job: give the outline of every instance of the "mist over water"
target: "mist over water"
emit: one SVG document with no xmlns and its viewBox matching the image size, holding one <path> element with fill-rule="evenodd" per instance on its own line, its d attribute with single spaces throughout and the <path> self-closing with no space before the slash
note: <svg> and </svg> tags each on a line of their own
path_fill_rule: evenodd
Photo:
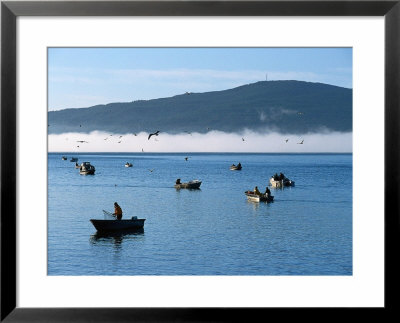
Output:
<svg viewBox="0 0 400 323">
<path fill-rule="evenodd" d="M 323 131 L 317 133 L 299 134 L 299 135 L 270 132 L 263 134 L 248 130 L 241 133 L 227 133 L 219 131 L 210 131 L 204 134 L 194 133 L 171 134 L 160 132 L 159 136 L 153 136 L 148 140 L 148 133 L 128 134 L 118 134 L 95 131 L 90 133 L 74 133 L 52 134 L 48 135 L 48 152 L 55 152 L 149 152 L 252 152 L 311 153 L 316 152 L 351 153 L 353 136 L 352 131 L 347 133 Z"/>
</svg>

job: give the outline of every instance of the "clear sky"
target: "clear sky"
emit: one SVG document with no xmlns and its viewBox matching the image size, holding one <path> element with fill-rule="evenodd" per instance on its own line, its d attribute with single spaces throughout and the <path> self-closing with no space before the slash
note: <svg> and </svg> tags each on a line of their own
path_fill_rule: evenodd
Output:
<svg viewBox="0 0 400 323">
<path fill-rule="evenodd" d="M 223 90 L 250 83 L 265 80 L 295 80 L 326 83 L 352 89 L 352 48 L 346 48 L 48 48 L 48 110 L 56 110 L 70 108 L 78 108 L 114 102 L 128 102 L 142 99 L 144 100 L 171 96 L 188 92 L 202 92 Z"/>
</svg>

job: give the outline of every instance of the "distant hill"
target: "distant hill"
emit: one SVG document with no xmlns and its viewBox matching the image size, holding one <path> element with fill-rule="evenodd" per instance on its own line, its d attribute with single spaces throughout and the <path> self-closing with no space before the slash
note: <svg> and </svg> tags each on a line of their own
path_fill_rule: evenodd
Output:
<svg viewBox="0 0 400 323">
<path fill-rule="evenodd" d="M 152 132 L 156 130 L 173 134 L 187 131 L 203 133 L 213 130 L 228 132 L 238 132 L 248 129 L 259 132 L 273 131 L 290 134 L 300 134 L 318 132 L 322 130 L 346 132 L 352 131 L 352 89 L 324 84 L 299 81 L 263 81 L 226 90 L 201 93 L 188 93 L 177 95 L 172 97 L 149 100 L 142 100 L 124 103 L 112 103 L 85 108 L 60 110 L 48 112 L 49 133 L 80 132 L 88 133 L 95 130 L 123 134 L 127 133 Z"/>
</svg>

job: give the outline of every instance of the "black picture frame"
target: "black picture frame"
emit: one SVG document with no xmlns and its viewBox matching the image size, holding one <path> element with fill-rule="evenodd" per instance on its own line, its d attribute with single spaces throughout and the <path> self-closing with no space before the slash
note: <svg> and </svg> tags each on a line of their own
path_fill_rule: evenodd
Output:
<svg viewBox="0 0 400 323">
<path fill-rule="evenodd" d="M 262 0 L 260 1 L 62 1 L 2 1 L 1 6 L 1 287 L 1 322 L 156 322 L 244 321 L 254 321 L 260 315 L 265 318 L 266 310 L 276 311 L 281 319 L 286 318 L 286 313 L 295 311 L 303 316 L 307 309 L 283 308 L 278 309 L 232 308 L 17 308 L 16 255 L 17 244 L 16 227 L 16 194 L 17 190 L 16 173 L 16 86 L 16 19 L 20 16 L 382 16 L 385 20 L 385 149 L 384 157 L 385 175 L 385 264 L 385 308 L 369 309 L 367 316 L 372 319 L 374 314 L 382 321 L 382 314 L 393 314 L 398 304 L 396 295 L 399 285 L 397 258 L 399 253 L 399 231 L 400 227 L 399 214 L 399 150 L 400 70 L 400 0 L 388 1 L 334 1 L 330 0 L 304 1 L 274 1 Z M 325 309 L 330 315 L 335 315 L 333 309 Z"/>
</svg>

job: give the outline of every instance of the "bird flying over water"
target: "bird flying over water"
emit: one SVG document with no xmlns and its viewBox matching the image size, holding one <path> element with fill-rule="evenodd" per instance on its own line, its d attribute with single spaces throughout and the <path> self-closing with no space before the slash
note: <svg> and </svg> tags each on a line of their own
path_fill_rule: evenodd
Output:
<svg viewBox="0 0 400 323">
<path fill-rule="evenodd" d="M 287 143 L 289 140 L 290 139 L 286 139 L 285 142 Z"/>
<path fill-rule="evenodd" d="M 149 169 L 150 172 L 153 172 L 155 170 L 153 169 Z"/>
<path fill-rule="evenodd" d="M 87 141 L 80 140 L 78 141 L 75 142 L 85 143 L 89 143 Z"/>
<path fill-rule="evenodd" d="M 149 134 L 148 139 L 148 140 L 152 137 L 150 136 L 156 135 L 154 136 L 158 136 L 158 135 L 160 131 L 155 131 L 157 132 L 151 133 Z"/>
<path fill-rule="evenodd" d="M 246 141 L 245 140 L 242 136 L 242 141 Z"/>
<path fill-rule="evenodd" d="M 296 143 L 299 144 L 303 144 L 304 140 L 300 141 L 302 142 Z"/>
</svg>

